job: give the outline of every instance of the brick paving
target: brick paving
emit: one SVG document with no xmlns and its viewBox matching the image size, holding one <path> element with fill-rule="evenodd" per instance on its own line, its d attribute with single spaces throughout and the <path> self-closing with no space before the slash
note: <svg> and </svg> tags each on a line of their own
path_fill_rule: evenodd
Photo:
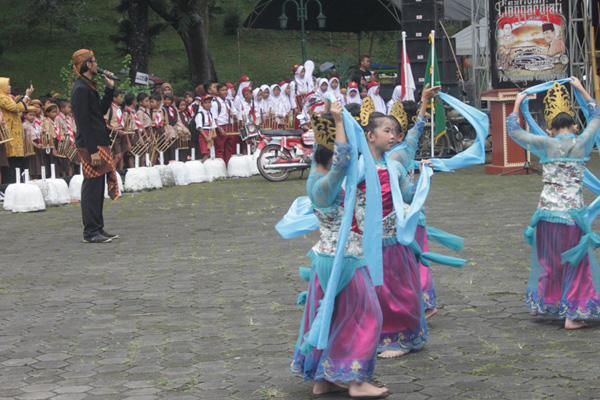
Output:
<svg viewBox="0 0 600 400">
<path fill-rule="evenodd" d="M 282 183 L 270 183 L 259 177 L 171 188 L 153 192 L 129 194 L 105 206 L 106 229 L 123 237 L 109 244 L 81 244 L 80 205 L 72 204 L 40 213 L 15 215 L 1 211 L 0 298 L 0 399 L 42 399 L 65 400 L 96 399 L 311 399 L 310 387 L 288 373 L 302 309 L 295 305 L 298 293 L 306 288 L 298 276 L 298 266 L 309 266 L 305 255 L 316 239 L 316 232 L 289 242 L 279 237 L 273 227 L 296 196 L 304 194 L 306 181 L 295 176 Z M 540 176 L 503 177 L 484 175 L 483 165 L 452 173 L 436 173 L 427 206 L 428 224 L 466 237 L 465 248 L 460 255 L 469 260 L 462 270 L 433 265 L 433 275 L 441 310 L 430 322 L 430 341 L 423 350 L 400 358 L 377 362 L 376 379 L 391 389 L 390 399 L 593 399 L 600 393 L 598 335 L 600 323 L 592 322 L 590 329 L 565 332 L 560 321 L 530 316 L 524 304 L 530 250 L 521 235 L 535 209 L 541 187 Z M 598 155 L 594 154 L 590 164 L 597 173 Z"/>
</svg>

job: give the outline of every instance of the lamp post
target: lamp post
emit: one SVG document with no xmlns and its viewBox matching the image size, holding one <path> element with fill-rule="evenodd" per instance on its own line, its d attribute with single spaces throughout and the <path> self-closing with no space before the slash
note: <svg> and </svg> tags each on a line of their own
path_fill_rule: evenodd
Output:
<svg viewBox="0 0 600 400">
<path fill-rule="evenodd" d="M 318 0 L 286 0 L 282 6 L 282 13 L 279 18 L 280 24 L 281 29 L 286 29 L 288 20 L 289 19 L 286 15 L 285 11 L 285 7 L 288 2 L 291 2 L 295 4 L 297 9 L 297 20 L 299 20 L 301 25 L 301 32 L 302 54 L 303 64 L 306 60 L 306 51 L 305 30 L 304 21 L 308 19 L 308 11 L 307 6 L 311 1 L 315 1 L 319 6 L 320 13 L 316 18 L 318 23 L 318 27 L 322 30 L 325 26 L 326 18 L 322 11 L 322 3 Z"/>
</svg>

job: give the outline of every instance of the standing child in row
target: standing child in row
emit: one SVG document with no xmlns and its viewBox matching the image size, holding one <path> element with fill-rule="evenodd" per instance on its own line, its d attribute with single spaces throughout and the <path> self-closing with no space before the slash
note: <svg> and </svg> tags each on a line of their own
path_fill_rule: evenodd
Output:
<svg viewBox="0 0 600 400">
<path fill-rule="evenodd" d="M 216 158 L 223 158 L 226 164 L 227 164 L 232 155 L 236 154 L 236 144 L 241 143 L 238 135 L 228 135 L 228 133 L 236 132 L 234 124 L 235 120 L 235 116 L 237 112 L 231 100 L 227 99 L 228 91 L 227 85 L 223 84 L 217 84 L 217 91 L 218 95 L 213 101 L 216 107 L 213 105 L 212 109 L 216 109 L 215 119 L 219 130 L 220 136 L 218 136 L 215 145 Z"/>
<path fill-rule="evenodd" d="M 207 95 L 201 98 L 201 107 L 195 118 L 195 123 L 199 136 L 200 157 L 202 162 L 206 161 L 209 157 L 210 153 L 209 151 L 210 147 L 213 147 L 214 139 L 216 135 L 215 129 L 218 127 L 212 115 L 211 111 L 212 101 L 212 97 Z"/>
<path fill-rule="evenodd" d="M 123 154 L 127 151 L 129 151 L 130 145 L 128 136 L 125 133 L 123 117 L 121 106 L 123 102 L 123 96 L 121 91 L 115 88 L 113 96 L 113 100 L 105 117 L 108 129 L 112 131 L 113 146 L 112 147 L 115 167 L 118 171 L 124 169 L 124 161 Z"/>
</svg>

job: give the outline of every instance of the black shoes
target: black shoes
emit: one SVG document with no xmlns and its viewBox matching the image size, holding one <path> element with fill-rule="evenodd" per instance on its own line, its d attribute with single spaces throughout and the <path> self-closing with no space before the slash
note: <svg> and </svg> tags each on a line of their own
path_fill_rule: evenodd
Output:
<svg viewBox="0 0 600 400">
<path fill-rule="evenodd" d="M 112 239 L 101 234 L 96 234 L 98 235 L 87 238 L 84 238 L 83 241 L 85 243 L 107 243 L 112 241 Z"/>
<path fill-rule="evenodd" d="M 117 234 L 112 234 L 107 232 L 103 230 L 101 230 L 100 233 L 101 235 L 111 239 L 118 239 L 119 237 L 119 235 Z"/>
</svg>

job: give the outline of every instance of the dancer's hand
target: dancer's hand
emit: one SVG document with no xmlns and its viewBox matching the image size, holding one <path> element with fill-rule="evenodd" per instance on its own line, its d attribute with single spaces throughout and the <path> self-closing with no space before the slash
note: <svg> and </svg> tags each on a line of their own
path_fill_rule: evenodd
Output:
<svg viewBox="0 0 600 400">
<path fill-rule="evenodd" d="M 584 91 L 584 88 L 581 82 L 577 77 L 573 76 L 571 76 L 570 79 L 571 79 L 570 83 L 573 87 L 581 92 L 582 91 Z"/>
<path fill-rule="evenodd" d="M 519 111 L 520 106 L 523 100 L 528 96 L 527 94 L 523 92 L 519 92 L 516 96 L 514 105 L 513 110 L 513 114 L 514 112 L 518 113 Z"/>
<path fill-rule="evenodd" d="M 336 101 L 330 104 L 330 111 L 335 122 L 342 122 L 343 120 L 342 114 L 343 108 L 339 101 Z"/>
<path fill-rule="evenodd" d="M 428 83 L 427 83 L 424 88 L 422 94 L 421 100 L 425 103 L 427 103 L 436 96 L 441 88 L 441 86 L 436 86 L 429 88 L 430 84 Z"/>
</svg>

